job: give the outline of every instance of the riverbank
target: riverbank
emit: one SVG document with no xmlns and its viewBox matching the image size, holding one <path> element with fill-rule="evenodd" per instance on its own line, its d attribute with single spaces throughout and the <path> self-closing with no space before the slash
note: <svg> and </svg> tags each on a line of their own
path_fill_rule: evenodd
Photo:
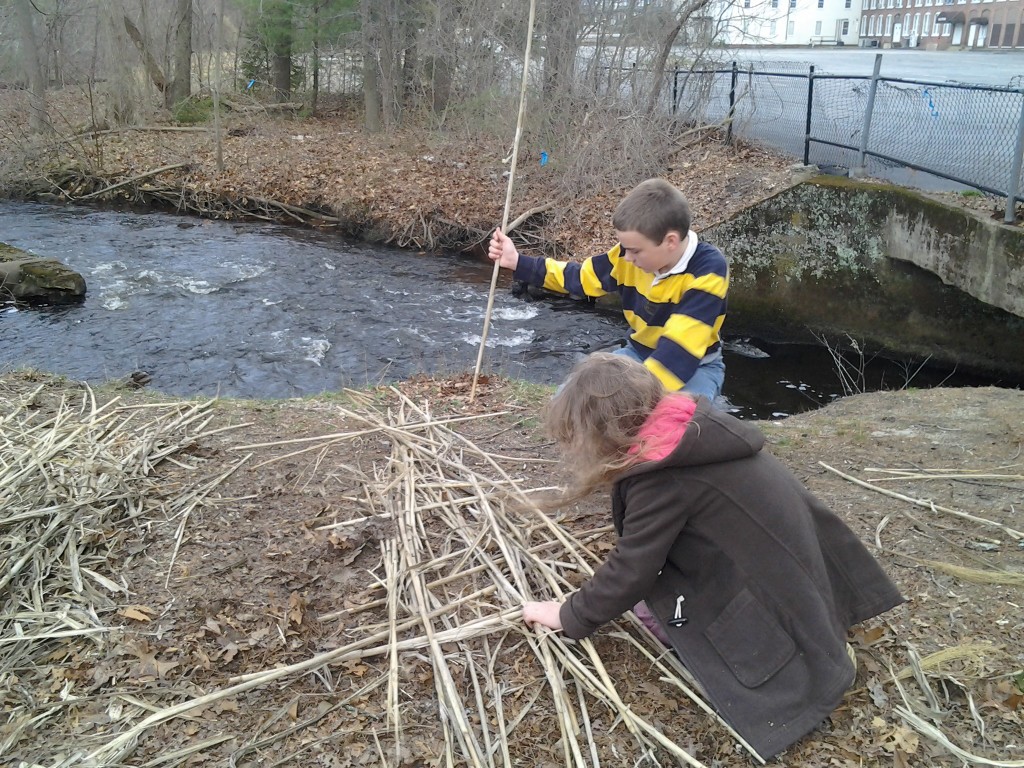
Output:
<svg viewBox="0 0 1024 768">
<path fill-rule="evenodd" d="M 53 621 L 38 639 L 3 646 L 41 649 L 37 657 L 0 667 L 6 721 L 0 728 L 3 750 L 30 764 L 50 764 L 72 749 L 96 749 L 162 708 L 227 689 L 244 676 L 303 661 L 347 643 L 412 606 L 376 603 L 375 583 L 386 580 L 385 544 L 394 542 L 393 520 L 374 521 L 380 502 L 368 490 L 401 440 L 385 429 L 366 433 L 366 418 L 416 405 L 437 418 L 473 418 L 458 429 L 524 488 L 550 487 L 560 481 L 551 447 L 535 417 L 551 390 L 490 378 L 472 403 L 464 376 L 299 400 L 214 402 L 208 423 L 152 469 L 148 496 L 119 498 L 119 525 L 77 521 L 52 539 L 8 537 L 0 573 L 44 563 L 42 551 L 67 556 Z M 773 451 L 869 543 L 908 599 L 907 604 L 854 630 L 858 680 L 832 717 L 780 761 L 792 765 L 958 766 L 969 760 L 926 733 L 921 713 L 961 749 L 998 761 L 1014 760 L 1024 739 L 1021 634 L 1023 393 L 1012 389 L 941 389 L 860 395 L 763 427 Z M 163 125 L 123 132 L 76 133 L 45 147 L 26 139 L 4 146 L 6 189 L 41 188 L 56 199 L 187 202 L 227 216 L 262 215 L 330 226 L 416 249 L 465 248 L 483 240 L 502 214 L 506 149 L 410 131 L 385 138 L 364 136 L 354 118 L 344 113 L 311 121 L 235 115 L 227 123 L 224 172 L 217 172 L 210 132 Z M 131 760 L 143 762 L 181 750 L 196 763 L 316 762 L 340 766 L 377 762 L 382 750 L 400 765 L 437 765 L 446 745 L 428 650 L 418 647 L 394 659 L 351 657 L 317 672 L 261 685 L 188 710 L 187 717 L 145 728 Z M 472 727 L 510 728 L 518 764 L 562 765 L 557 701 L 544 690 L 544 674 L 513 621 L 483 679 L 500 683 L 505 695 L 475 711 Z M 553 183 L 550 167 L 523 156 L 510 217 L 554 203 L 520 225 L 520 236 L 543 250 L 581 257 L 608 245 L 609 215 L 628 183 L 573 196 Z M 691 196 L 699 230 L 791 182 L 789 162 L 754 149 L 706 141 L 686 147 L 666 174 Z M 604 631 L 597 643 L 625 701 L 709 765 L 750 766 L 724 729 L 649 674 L 650 661 L 613 631 Z M 93 393 L 74 382 L 31 373 L 7 374 L 0 381 L 5 436 L 20 419 L 94 412 Z M 636 743 L 599 698 L 585 698 L 600 757 L 607 765 L 637 761 Z M 66 490 L 97 485 L 103 469 L 61 457 L 40 479 L 58 504 Z M 607 524 L 606 500 L 594 497 L 560 518 L 563 528 L 580 536 Z M 116 396 L 142 424 L 166 398 L 126 386 L 94 395 L 101 405 Z M 481 648 L 445 647 L 454 678 L 471 698 Z M 4 609 L 5 637 L 25 636 L 27 598 Z M 87 631 L 59 613 L 67 606 L 94 610 L 97 629 Z M 606 531 L 589 542 L 598 557 L 615 544 Z M 186 498 L 170 515 L 156 498 Z M 78 562 L 100 548 L 110 555 L 92 559 L 84 572 Z M 4 499 L 4 525 L 11 524 L 14 499 Z M 76 107 L 55 98 L 55 109 L 72 116 Z M 494 584 L 467 584 L 463 597 Z M 65 473 L 90 469 L 80 484 Z M 490 613 L 515 606 L 494 602 Z M 356 433 L 342 442 L 324 436 Z"/>
<path fill-rule="evenodd" d="M 438 713 L 437 660 L 418 640 L 422 626 L 398 632 L 414 646 L 389 661 L 386 653 L 352 654 L 311 675 L 287 669 L 387 627 L 389 607 L 376 586 L 388 578 L 387 554 L 401 528 L 376 490 L 416 442 L 400 429 L 366 429 L 402 412 L 408 421 L 436 420 L 433 446 L 459 435 L 458 463 L 497 484 L 526 490 L 557 485 L 561 475 L 535 414 L 553 390 L 485 377 L 471 402 L 467 378 L 425 379 L 301 400 L 177 402 L 126 383 L 90 391 L 71 381 L 21 372 L 0 377 L 4 467 L 18 467 L 12 443 L 57 432 L 56 422 L 104 425 L 74 432 L 117 437 L 93 462 L 115 450 L 136 456 L 135 443 L 151 445 L 159 425 L 189 424 L 178 438 L 162 437 L 141 497 L 133 482 L 114 483 L 113 469 L 93 480 L 91 492 L 66 496 L 89 466 L 40 446 L 37 456 L 62 483 L 33 517 L 61 541 L 81 527 L 73 559 L 41 537 L 23 538 L 17 552 L 6 546 L 3 573 L 35 574 L 36 615 L 5 603 L 4 625 L 19 620 L 24 639 L 0 651 L 6 721 L 0 728 L 5 753 L 30 764 L 49 764 L 60 754 L 101 749 L 134 727 L 139 746 L 114 762 L 143 762 L 183 749 L 195 764 L 276 760 L 305 765 L 332 755 L 332 766 L 355 766 L 398 751 L 401 765 L 439 765 L 447 743 Z M 772 765 L 960 766 L 968 759 L 926 733 L 925 720 L 959 748 L 1002 764 L 1019 754 L 1024 724 L 1024 664 L 1021 611 L 1024 395 L 1011 390 L 985 388 L 877 393 L 845 398 L 820 410 L 762 424 L 770 449 L 866 541 L 907 598 L 907 604 L 855 628 L 851 637 L 858 661 L 858 679 L 833 715 Z M 477 732 L 483 727 L 470 667 L 503 688 L 500 710 L 486 687 L 479 689 L 491 738 L 499 740 L 498 719 L 509 732 L 512 764 L 562 765 L 558 716 L 542 670 L 514 618 L 489 629 L 488 640 L 450 642 L 443 655 Z M 623 702 L 706 765 L 739 768 L 752 765 L 723 727 L 649 672 L 650 662 L 626 638 L 636 631 L 627 622 L 601 631 L 594 643 Z M 599 698 L 586 697 L 591 737 L 603 763 L 634 763 L 638 744 Z M 559 514 L 560 526 L 599 557 L 613 546 L 606 499 L 599 495 Z M 517 607 L 494 594 L 494 582 L 456 567 L 463 579 L 453 584 L 463 611 L 472 597 L 486 617 Z M 474 492 L 438 466 L 433 470 L 470 527 L 477 518 L 457 500 Z M 416 515 L 425 532 L 443 532 L 444 504 L 423 506 Z M 66 637 L 33 639 L 52 611 Z M 10 512 L 0 522 L 4 543 L 27 518 Z M 545 545 L 545 557 L 560 568 L 573 559 L 560 546 Z M 277 670 L 280 677 L 236 691 L 239 681 Z M 400 622 L 416 616 L 413 605 L 390 606 Z M 177 719 L 160 715 L 173 704 L 190 707 Z M 477 490 L 501 510 L 502 493 Z M 23 584 L 8 583 L 8 600 L 18 600 Z M 56 523 L 76 508 L 74 530 Z M 8 499 L 3 506 L 17 514 L 25 499 Z M 401 722 L 402 748 L 394 747 L 395 722 Z M 107 516 L 101 525 L 88 516 L 97 507 Z M 570 684 L 565 703 L 577 701 Z"/>
<path fill-rule="evenodd" d="M 64 135 L 58 139 L 24 138 L 24 92 L 0 90 L 0 123 L 13 127 L 0 140 L 0 149 L 7 159 L 0 171 L 0 187 L 9 194 L 63 201 L 154 204 L 227 217 L 255 216 L 336 229 L 351 236 L 420 250 L 471 249 L 501 223 L 505 200 L 508 147 L 504 143 L 408 128 L 385 136 L 364 134 L 359 115 L 341 104 L 320 118 L 275 117 L 265 113 L 225 114 L 222 171 L 217 171 L 216 144 L 209 128 L 168 124 L 121 130 L 90 131 L 79 116 L 88 114 L 80 94 L 68 91 L 51 94 L 51 110 Z M 628 179 L 636 173 L 626 165 L 616 181 L 575 177 L 564 170 L 573 160 L 552 154 L 543 167 L 537 154 L 525 149 L 518 162 L 509 221 L 535 210 L 516 230 L 524 246 L 579 259 L 611 246 L 610 215 L 620 198 L 636 183 Z M 664 173 L 690 197 L 697 231 L 724 219 L 753 202 L 793 183 L 792 160 L 749 145 L 728 146 L 713 136 L 684 134 L 672 165 Z"/>
</svg>

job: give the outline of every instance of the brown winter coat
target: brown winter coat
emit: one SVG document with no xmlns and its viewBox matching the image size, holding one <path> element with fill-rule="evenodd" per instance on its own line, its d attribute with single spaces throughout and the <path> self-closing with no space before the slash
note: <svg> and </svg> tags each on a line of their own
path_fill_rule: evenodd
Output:
<svg viewBox="0 0 1024 768">
<path fill-rule="evenodd" d="M 848 627 L 898 605 L 904 599 L 854 533 L 773 457 L 761 450 L 765 439 L 756 427 L 716 410 L 703 397 L 679 444 L 664 459 L 634 465 L 617 480 L 612 491 L 613 521 L 620 536 L 615 547 L 590 580 L 563 605 L 560 614 L 564 633 L 570 638 L 584 638 L 643 599 L 665 629 L 682 662 L 705 689 L 714 708 L 765 758 L 775 755 L 813 729 L 835 709 L 856 674 L 845 648 Z M 670 624 L 681 595 L 685 623 Z"/>
</svg>

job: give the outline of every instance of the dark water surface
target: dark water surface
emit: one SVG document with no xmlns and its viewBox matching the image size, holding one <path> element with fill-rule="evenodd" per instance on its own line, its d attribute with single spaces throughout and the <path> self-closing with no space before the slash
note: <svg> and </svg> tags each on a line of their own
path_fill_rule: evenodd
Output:
<svg viewBox="0 0 1024 768">
<path fill-rule="evenodd" d="M 209 221 L 156 212 L 142 213 L 0 202 L 0 241 L 65 263 L 84 275 L 89 289 L 84 304 L 58 308 L 19 308 L 0 305 L 0 368 L 31 367 L 95 383 L 141 370 L 153 375 L 150 387 L 171 394 L 281 398 L 402 379 L 416 373 L 471 372 L 475 365 L 491 275 L 491 265 L 465 257 L 427 255 L 345 240 L 335 235 L 266 224 Z M 483 370 L 539 383 L 557 384 L 580 354 L 617 344 L 627 330 L 621 315 L 568 300 L 536 301 L 511 296 L 507 275 L 501 276 L 494 306 Z M 768 418 L 815 408 L 843 393 L 832 357 L 823 346 L 771 344 L 755 339 L 727 339 L 725 394 L 741 417 Z M 917 364 L 874 361 L 865 388 L 900 388 Z M 929 370 L 916 373 L 913 386 L 991 383 L 981 379 Z"/>
</svg>

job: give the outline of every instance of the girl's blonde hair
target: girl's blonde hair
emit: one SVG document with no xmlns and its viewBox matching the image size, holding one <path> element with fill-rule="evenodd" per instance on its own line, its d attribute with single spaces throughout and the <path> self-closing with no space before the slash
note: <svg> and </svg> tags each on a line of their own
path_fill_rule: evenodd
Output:
<svg viewBox="0 0 1024 768">
<path fill-rule="evenodd" d="M 657 404 L 666 394 L 662 384 L 645 366 L 625 356 L 596 352 L 575 365 L 561 389 L 545 407 L 544 418 L 548 433 L 559 445 L 573 482 L 561 501 L 579 499 L 613 480 L 615 476 L 635 460 L 629 449 L 636 443 L 638 432 Z"/>
</svg>

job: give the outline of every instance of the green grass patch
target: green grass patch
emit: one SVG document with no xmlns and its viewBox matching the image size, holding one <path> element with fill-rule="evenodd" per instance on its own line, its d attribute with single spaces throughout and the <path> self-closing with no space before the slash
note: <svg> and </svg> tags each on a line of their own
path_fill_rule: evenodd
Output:
<svg viewBox="0 0 1024 768">
<path fill-rule="evenodd" d="M 208 122 L 211 118 L 213 113 L 213 98 L 208 97 L 191 97 L 182 101 L 175 105 L 172 111 L 172 115 L 175 122 L 184 125 L 194 125 Z"/>
</svg>

